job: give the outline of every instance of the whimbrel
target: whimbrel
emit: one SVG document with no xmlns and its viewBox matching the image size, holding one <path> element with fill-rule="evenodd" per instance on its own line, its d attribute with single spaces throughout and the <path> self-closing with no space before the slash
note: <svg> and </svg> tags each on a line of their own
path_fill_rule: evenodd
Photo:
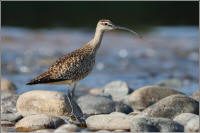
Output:
<svg viewBox="0 0 200 133">
<path fill-rule="evenodd" d="M 119 29 L 128 31 L 136 35 L 139 35 L 135 32 L 127 28 L 118 26 L 115 26 L 110 20 L 102 19 L 97 24 L 96 31 L 93 39 L 84 45 L 80 48 L 60 58 L 53 64 L 49 67 L 47 71 L 43 73 L 39 76 L 30 81 L 27 85 L 42 84 L 66 84 L 68 89 L 69 85 L 71 85 L 84 78 L 91 72 L 94 66 L 96 53 L 101 43 L 102 38 L 105 31 L 115 30 Z M 72 95 L 73 95 L 75 87 L 71 90 L 70 91 Z"/>
</svg>

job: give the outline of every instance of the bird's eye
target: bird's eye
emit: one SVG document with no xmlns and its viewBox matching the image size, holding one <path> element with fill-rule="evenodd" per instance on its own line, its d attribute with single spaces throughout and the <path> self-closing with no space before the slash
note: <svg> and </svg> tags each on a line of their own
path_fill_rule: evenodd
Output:
<svg viewBox="0 0 200 133">
<path fill-rule="evenodd" d="M 108 23 L 104 23 L 104 25 L 108 25 Z"/>
</svg>

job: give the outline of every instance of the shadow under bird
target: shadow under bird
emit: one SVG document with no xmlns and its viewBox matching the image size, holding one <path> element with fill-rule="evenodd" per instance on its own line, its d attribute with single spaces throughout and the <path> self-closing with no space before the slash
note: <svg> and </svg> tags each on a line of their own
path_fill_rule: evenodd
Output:
<svg viewBox="0 0 200 133">
<path fill-rule="evenodd" d="M 37 77 L 30 81 L 27 85 L 42 84 L 66 84 L 68 89 L 68 87 L 72 84 L 76 85 L 75 84 L 75 83 L 84 78 L 91 72 L 94 66 L 95 62 L 95 57 L 98 49 L 101 43 L 102 38 L 105 31 L 118 30 L 125 30 L 130 32 L 137 36 L 142 37 L 132 30 L 124 27 L 119 26 L 115 26 L 110 20 L 102 19 L 97 23 L 96 30 L 95 34 L 93 39 L 84 45 L 80 48 L 76 50 L 71 52 L 60 58 L 53 64 L 48 68 L 48 70 Z M 71 89 L 69 94 L 73 95 L 74 94 L 75 86 Z"/>
</svg>

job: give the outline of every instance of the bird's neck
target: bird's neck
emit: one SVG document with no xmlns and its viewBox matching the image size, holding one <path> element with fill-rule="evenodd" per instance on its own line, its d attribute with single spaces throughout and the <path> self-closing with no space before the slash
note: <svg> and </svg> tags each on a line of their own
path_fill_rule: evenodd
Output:
<svg viewBox="0 0 200 133">
<path fill-rule="evenodd" d="M 89 43 L 90 47 L 94 50 L 95 54 L 98 49 L 101 43 L 103 35 L 104 32 L 102 30 L 96 29 L 94 37 Z"/>
</svg>

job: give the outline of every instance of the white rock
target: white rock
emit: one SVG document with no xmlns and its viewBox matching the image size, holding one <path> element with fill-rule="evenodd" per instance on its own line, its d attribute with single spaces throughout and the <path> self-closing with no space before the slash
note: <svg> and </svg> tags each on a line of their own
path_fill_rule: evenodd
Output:
<svg viewBox="0 0 200 133">
<path fill-rule="evenodd" d="M 86 123 L 88 128 L 91 130 L 129 130 L 130 128 L 130 124 L 132 120 L 131 121 L 131 116 L 125 115 L 127 114 L 117 113 L 112 113 L 112 114 L 96 115 L 91 116 L 86 119 Z"/>
<path fill-rule="evenodd" d="M 65 124 L 61 126 L 54 131 L 55 132 L 59 133 L 64 132 L 79 132 L 80 130 L 81 129 L 77 126 L 73 124 Z"/>
<path fill-rule="evenodd" d="M 86 95 L 79 97 L 77 100 L 78 105 L 80 106 L 84 114 L 96 115 L 97 114 L 107 114 L 113 112 L 115 109 L 115 103 L 109 98 L 103 96 L 89 95 Z"/>
<path fill-rule="evenodd" d="M 116 101 L 123 101 L 125 96 L 127 96 L 129 94 L 130 90 L 128 87 L 127 83 L 123 81 L 115 81 L 108 83 L 104 88 L 103 92 L 104 94 L 108 94 L 111 95 L 113 100 Z"/>
<path fill-rule="evenodd" d="M 73 120 L 74 122 L 79 123 L 85 123 L 82 112 L 80 108 L 76 102 L 69 96 L 63 93 L 54 91 L 34 90 L 21 94 L 18 99 L 16 106 L 17 106 L 17 110 L 24 116 L 30 115 L 33 114 L 45 114 L 62 117 L 67 117 L 72 118 L 71 116 L 73 116 Z"/>
<path fill-rule="evenodd" d="M 164 87 L 154 86 L 145 86 L 143 87 L 138 89 L 131 93 L 129 97 L 129 105 L 131 105 L 134 110 L 142 110 L 155 103 L 161 99 L 170 95 L 177 94 L 182 94 L 182 93 L 172 89 Z"/>
<path fill-rule="evenodd" d="M 32 115 L 24 117 L 24 118 L 17 122 L 15 126 L 17 131 L 24 131 L 22 132 L 33 131 L 42 129 L 46 129 L 50 128 L 54 129 L 65 123 L 65 121 L 58 117 L 57 117 L 43 114 L 40 114 L 36 115 Z"/>
<path fill-rule="evenodd" d="M 9 79 L 1 78 L 1 91 L 11 91 L 15 92 L 17 88 L 16 89 L 15 83 L 14 85 L 11 81 L 7 80 Z"/>
<path fill-rule="evenodd" d="M 143 116 L 154 117 L 161 117 L 173 119 L 173 118 L 182 113 L 190 113 L 199 114 L 199 102 L 193 99 L 188 96 L 180 94 L 175 94 L 177 95 L 172 95 L 164 98 L 159 101 L 156 103 L 150 106 L 143 111 L 143 112 L 139 114 Z"/>
<path fill-rule="evenodd" d="M 185 130 L 185 132 L 198 132 L 199 130 L 199 116 L 195 114 L 189 113 L 183 113 L 179 115 L 174 118 L 173 120 L 183 125 Z"/>
<path fill-rule="evenodd" d="M 162 118 L 158 118 L 142 117 L 136 116 L 132 118 L 131 129 L 132 132 L 183 132 L 184 128 L 183 126 L 176 122 L 170 119 Z"/>
<path fill-rule="evenodd" d="M 163 80 L 157 83 L 157 85 L 164 87 L 177 88 L 183 87 L 182 86 L 182 82 L 178 79 L 175 78 L 171 79 Z"/>
</svg>

